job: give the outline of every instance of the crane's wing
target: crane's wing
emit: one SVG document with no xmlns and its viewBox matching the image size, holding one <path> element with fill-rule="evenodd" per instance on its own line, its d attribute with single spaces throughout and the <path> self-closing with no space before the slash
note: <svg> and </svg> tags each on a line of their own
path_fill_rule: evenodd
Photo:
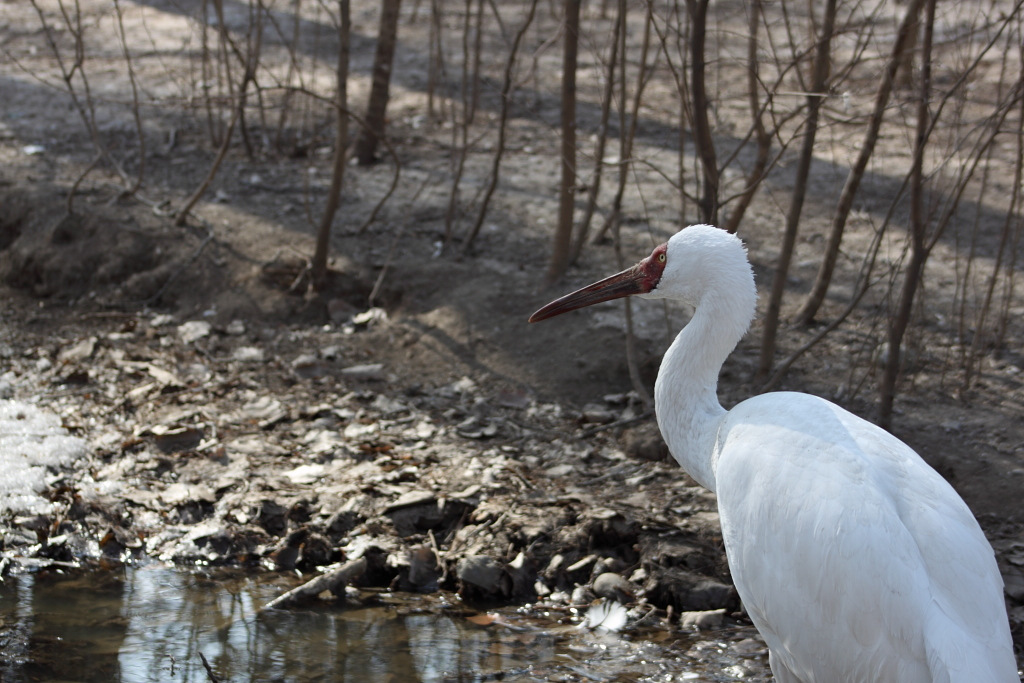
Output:
<svg viewBox="0 0 1024 683">
<path fill-rule="evenodd" d="M 950 681 L 979 683 L 1018 681 L 999 574 L 991 548 L 970 511 L 953 489 L 911 449 L 888 433 L 826 401 L 803 394 L 778 393 L 749 399 L 726 414 L 716 446 L 716 479 L 723 533 L 733 578 L 747 610 L 779 662 L 801 681 Z"/>
</svg>

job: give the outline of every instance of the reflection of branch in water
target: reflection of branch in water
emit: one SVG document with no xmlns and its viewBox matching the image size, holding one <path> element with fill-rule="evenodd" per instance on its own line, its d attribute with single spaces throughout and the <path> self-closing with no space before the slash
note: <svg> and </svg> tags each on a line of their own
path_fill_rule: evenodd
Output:
<svg viewBox="0 0 1024 683">
<path fill-rule="evenodd" d="M 210 665 L 205 657 L 200 650 L 199 656 L 206 672 L 209 680 L 212 683 L 220 683 L 220 679 L 214 673 Z"/>
</svg>

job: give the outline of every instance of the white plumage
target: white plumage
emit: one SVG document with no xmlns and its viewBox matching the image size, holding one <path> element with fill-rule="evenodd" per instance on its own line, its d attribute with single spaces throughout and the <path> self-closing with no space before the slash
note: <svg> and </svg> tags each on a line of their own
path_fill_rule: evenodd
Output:
<svg viewBox="0 0 1024 683">
<path fill-rule="evenodd" d="M 717 378 L 723 362 L 746 331 L 755 311 L 756 290 L 744 247 L 738 238 L 714 227 L 702 225 L 685 228 L 634 267 L 554 301 L 530 317 L 533 322 L 599 302 L 630 295 L 681 300 L 693 304 L 696 312 L 665 353 L 654 389 L 658 424 L 673 456 L 700 484 L 716 492 L 727 555 L 734 582 L 748 613 L 769 646 L 772 674 L 783 683 L 899 682 L 1006 683 L 1019 681 L 1003 596 L 1003 585 L 991 547 L 970 511 L 951 486 L 906 445 L 887 432 L 829 402 L 807 394 L 784 392 L 756 396 L 725 412 L 717 400 Z"/>
</svg>

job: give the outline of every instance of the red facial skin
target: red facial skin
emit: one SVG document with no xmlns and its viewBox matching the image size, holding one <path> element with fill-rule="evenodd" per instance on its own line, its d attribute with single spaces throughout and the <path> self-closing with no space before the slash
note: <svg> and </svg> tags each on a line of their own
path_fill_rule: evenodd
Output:
<svg viewBox="0 0 1024 683">
<path fill-rule="evenodd" d="M 647 293 L 653 290 L 659 282 L 667 261 L 667 244 L 661 244 L 646 258 L 630 268 L 564 296 L 542 307 L 529 318 L 529 322 L 538 322 L 577 309 L 599 303 L 632 295 Z"/>
</svg>

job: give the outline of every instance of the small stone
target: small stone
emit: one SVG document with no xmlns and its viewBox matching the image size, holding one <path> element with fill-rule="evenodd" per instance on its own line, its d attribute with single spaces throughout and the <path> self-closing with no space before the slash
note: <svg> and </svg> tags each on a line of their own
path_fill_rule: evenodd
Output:
<svg viewBox="0 0 1024 683">
<path fill-rule="evenodd" d="M 203 338 L 209 336 L 212 330 L 212 325 L 206 321 L 190 321 L 176 327 L 179 336 L 184 343 L 191 343 Z"/>
<path fill-rule="evenodd" d="M 598 596 L 624 604 L 631 602 L 635 599 L 636 588 L 628 581 L 620 575 L 610 572 L 606 572 L 599 575 L 593 582 L 593 591 Z"/>
<path fill-rule="evenodd" d="M 352 316 L 352 322 L 356 325 L 361 325 L 370 326 L 387 320 L 387 312 L 383 309 L 376 306 L 365 311 Z"/>
<path fill-rule="evenodd" d="M 731 644 L 730 650 L 741 655 L 750 655 L 763 654 L 767 653 L 767 648 L 763 642 L 754 638 L 746 638 Z"/>
<path fill-rule="evenodd" d="M 190 426 L 168 428 L 161 426 L 152 428 L 155 445 L 163 452 L 168 454 L 189 451 L 197 447 L 202 442 L 203 430 L 196 427 Z"/>
<path fill-rule="evenodd" d="M 282 475 L 296 485 L 308 485 L 313 484 L 320 480 L 326 472 L 325 466 L 318 464 L 302 465 L 286 472 Z"/>
<path fill-rule="evenodd" d="M 322 348 L 320 351 L 320 356 L 325 359 L 333 361 L 342 358 L 344 347 L 340 345 L 331 345 Z"/>
<path fill-rule="evenodd" d="M 410 491 L 403 494 L 385 508 L 385 512 L 392 511 L 406 507 L 425 504 L 431 504 L 436 503 L 436 497 L 432 492 L 426 491 Z"/>
<path fill-rule="evenodd" d="M 258 523 L 267 532 L 275 536 L 282 536 L 287 528 L 287 509 L 274 501 L 268 499 L 261 502 L 260 510 L 258 516 Z"/>
<path fill-rule="evenodd" d="M 173 315 L 167 314 L 157 314 L 151 319 L 150 324 L 153 328 L 166 326 L 174 323 L 175 319 Z"/>
<path fill-rule="evenodd" d="M 355 380 L 378 381 L 385 379 L 383 363 L 371 363 L 351 366 L 345 368 L 341 370 L 341 375 L 346 378 Z"/>
<path fill-rule="evenodd" d="M 202 502 L 211 503 L 216 501 L 215 493 L 208 487 L 200 484 L 196 485 L 188 485 L 180 482 L 176 482 L 168 486 L 164 491 L 159 494 L 159 499 L 166 505 L 175 506 L 195 501 Z"/>
<path fill-rule="evenodd" d="M 343 433 L 344 437 L 349 440 L 358 440 L 371 437 L 377 433 L 380 429 L 378 423 L 371 423 L 365 424 L 357 422 L 353 422 L 345 426 Z"/>
<path fill-rule="evenodd" d="M 670 456 L 668 449 L 656 425 L 649 423 L 630 428 L 624 432 L 622 439 L 622 446 L 627 456 L 638 459 L 657 462 L 669 460 Z"/>
<path fill-rule="evenodd" d="M 549 468 L 544 472 L 545 476 L 552 478 L 564 477 L 572 474 L 575 470 L 574 466 L 570 464 L 561 464 Z"/>
<path fill-rule="evenodd" d="M 682 612 L 680 615 L 680 626 L 701 629 L 705 629 L 718 628 L 722 626 L 726 613 L 725 609 L 714 609 L 716 610 Z"/>
<path fill-rule="evenodd" d="M 80 362 L 92 356 L 94 352 L 97 340 L 95 336 L 90 336 L 60 351 L 57 358 L 60 363 L 64 364 Z"/>
<path fill-rule="evenodd" d="M 325 537 L 316 533 L 309 533 L 299 548 L 300 552 L 296 564 L 307 569 L 311 569 L 329 564 L 332 560 L 333 548 L 329 540 Z"/>
<path fill-rule="evenodd" d="M 296 375 L 300 377 L 309 379 L 321 377 L 325 375 L 327 370 L 326 364 L 314 354 L 301 354 L 292 361 L 291 366 Z"/>
<path fill-rule="evenodd" d="M 438 580 L 440 576 L 436 555 L 429 546 L 419 546 L 409 550 L 407 555 L 409 564 L 408 577 L 409 582 L 418 590 L 425 591 L 436 591 L 438 584 Z"/>
<path fill-rule="evenodd" d="M 615 420 L 615 414 L 603 406 L 596 404 L 588 404 L 583 408 L 582 415 L 582 420 L 584 423 L 599 424 L 608 424 Z"/>
<path fill-rule="evenodd" d="M 365 519 L 362 514 L 355 510 L 342 509 L 329 516 L 326 526 L 327 533 L 333 538 L 342 538 L 346 536 L 360 524 L 362 524 Z"/>
<path fill-rule="evenodd" d="M 503 581 L 505 577 L 504 567 L 500 562 L 488 556 L 478 555 L 463 558 L 457 564 L 457 577 L 461 583 L 470 585 L 476 588 L 485 595 L 497 595 L 503 593 Z"/>
<path fill-rule="evenodd" d="M 232 355 L 232 359 L 239 362 L 263 362 L 265 359 L 265 354 L 262 348 L 251 346 L 244 346 L 236 349 Z"/>
</svg>

